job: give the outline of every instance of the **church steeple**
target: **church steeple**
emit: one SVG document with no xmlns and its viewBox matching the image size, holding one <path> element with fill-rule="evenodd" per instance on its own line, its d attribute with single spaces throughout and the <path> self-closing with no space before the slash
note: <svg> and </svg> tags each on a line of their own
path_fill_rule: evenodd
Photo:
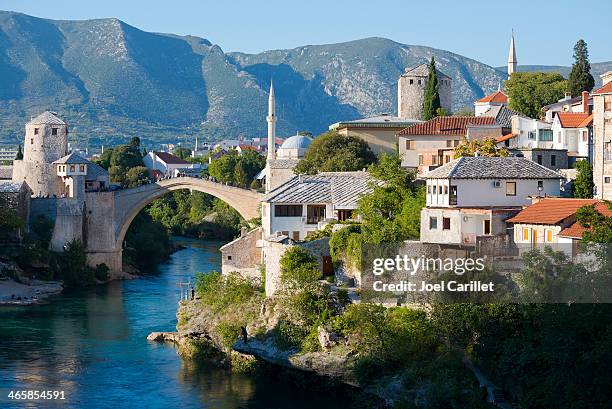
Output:
<svg viewBox="0 0 612 409">
<path fill-rule="evenodd" d="M 517 71 L 517 60 L 515 47 L 515 43 L 514 34 L 512 30 L 511 40 L 509 49 L 508 64 L 507 68 L 508 74 L 509 79 L 511 75 L 511 74 Z"/>
<path fill-rule="evenodd" d="M 274 160 L 276 156 L 275 148 L 276 132 L 276 121 L 277 119 L 275 113 L 275 96 L 273 83 L 271 80 L 268 102 L 268 114 L 267 118 L 268 128 L 268 154 L 267 156 L 268 160 Z"/>
</svg>

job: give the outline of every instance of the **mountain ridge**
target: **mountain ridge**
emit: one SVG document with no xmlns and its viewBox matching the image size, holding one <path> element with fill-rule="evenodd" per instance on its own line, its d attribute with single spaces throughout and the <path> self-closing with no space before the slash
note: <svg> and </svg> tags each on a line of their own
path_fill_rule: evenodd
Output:
<svg viewBox="0 0 612 409">
<path fill-rule="evenodd" d="M 302 46 L 291 49 L 268 50 L 261 53 L 224 52 L 220 46 L 203 37 L 146 32 L 115 18 L 84 20 L 51 20 L 13 12 L 0 12 L 0 143 L 22 143 L 23 126 L 29 117 L 47 109 L 54 110 L 66 118 L 71 127 L 71 141 L 92 146 L 119 143 L 137 135 L 150 144 L 164 142 L 183 142 L 191 144 L 196 134 L 211 140 L 226 137 L 266 135 L 267 93 L 271 78 L 276 85 L 279 135 L 288 135 L 300 131 L 322 132 L 332 123 L 386 112 L 396 113 L 396 81 L 405 68 L 427 61 L 434 56 L 440 69 L 453 78 L 453 107 L 457 109 L 494 90 L 506 74 L 476 60 L 447 51 L 425 46 L 404 44 L 381 37 L 372 37 L 341 43 Z"/>
</svg>

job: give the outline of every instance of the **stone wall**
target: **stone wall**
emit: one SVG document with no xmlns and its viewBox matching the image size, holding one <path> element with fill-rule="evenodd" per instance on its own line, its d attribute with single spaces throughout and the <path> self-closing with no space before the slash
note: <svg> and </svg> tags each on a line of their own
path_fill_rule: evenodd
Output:
<svg viewBox="0 0 612 409">
<path fill-rule="evenodd" d="M 398 79 L 398 117 L 405 119 L 412 119 L 423 120 L 423 106 L 425 91 L 427 84 L 427 77 L 415 76 L 404 74 Z M 440 104 L 449 114 L 452 112 L 452 81 L 438 73 Z"/>
<path fill-rule="evenodd" d="M 254 279 L 260 279 L 260 266 L 262 262 L 262 249 L 258 242 L 261 241 L 262 227 L 252 230 L 244 235 L 225 245 L 220 248 L 222 256 L 222 274 L 227 274 L 231 272 L 237 272 L 243 276 Z"/>
</svg>

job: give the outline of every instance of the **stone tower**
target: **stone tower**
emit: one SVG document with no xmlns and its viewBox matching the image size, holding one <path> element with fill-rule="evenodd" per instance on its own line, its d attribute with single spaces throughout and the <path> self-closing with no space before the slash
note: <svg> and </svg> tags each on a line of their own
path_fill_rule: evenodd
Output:
<svg viewBox="0 0 612 409">
<path fill-rule="evenodd" d="M 512 32 L 510 44 L 507 70 L 508 74 L 508 78 L 510 78 L 511 74 L 517 71 L 517 60 L 515 47 L 515 43 L 513 31 Z"/>
<path fill-rule="evenodd" d="M 271 80 L 268 102 L 268 115 L 266 118 L 268 126 L 268 152 L 267 156 L 268 160 L 274 160 L 276 156 L 275 148 L 276 132 L 276 123 L 277 119 L 275 113 L 275 99 L 274 86 Z"/>
<path fill-rule="evenodd" d="M 58 177 L 53 163 L 66 155 L 68 147 L 68 125 L 54 113 L 46 111 L 27 123 L 25 127 L 25 135 L 23 155 L 23 160 L 15 160 L 13 167 L 13 181 L 25 181 L 31 189 L 34 196 L 42 197 L 55 195 L 59 196 L 64 190 L 64 185 L 60 177 Z"/>
<path fill-rule="evenodd" d="M 403 119 L 410 119 L 423 120 L 423 105 L 429 72 L 428 64 L 422 64 L 415 67 L 407 68 L 398 81 L 398 116 Z M 452 80 L 449 76 L 436 69 L 439 87 L 438 89 L 441 105 L 450 115 L 452 104 Z"/>
</svg>

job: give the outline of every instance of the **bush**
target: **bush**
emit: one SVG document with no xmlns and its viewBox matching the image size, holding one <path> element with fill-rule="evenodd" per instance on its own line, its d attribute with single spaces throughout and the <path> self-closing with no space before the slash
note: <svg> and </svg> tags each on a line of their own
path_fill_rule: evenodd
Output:
<svg viewBox="0 0 612 409">
<path fill-rule="evenodd" d="M 101 264 L 96 265 L 94 271 L 94 275 L 97 280 L 102 281 L 107 281 L 109 278 L 109 269 L 107 265 L 103 263 Z"/>
<path fill-rule="evenodd" d="M 259 298 L 261 294 L 258 287 L 250 281 L 240 276 L 236 273 L 231 273 L 225 276 L 217 272 L 203 273 L 196 273 L 195 286 L 195 290 L 201 301 L 209 306 L 213 312 L 220 313 L 230 307 L 243 304 L 249 302 L 255 297 Z"/>
<path fill-rule="evenodd" d="M 215 326 L 215 331 L 221 338 L 222 344 L 229 349 L 231 348 L 238 338 L 241 332 L 241 327 L 245 325 L 234 321 L 222 321 Z"/>
<path fill-rule="evenodd" d="M 302 287 L 308 284 L 315 282 L 321 277 L 321 273 L 317 260 L 304 248 L 297 246 L 293 246 L 286 250 L 280 260 L 281 282 L 289 286 L 298 287 Z"/>
</svg>

